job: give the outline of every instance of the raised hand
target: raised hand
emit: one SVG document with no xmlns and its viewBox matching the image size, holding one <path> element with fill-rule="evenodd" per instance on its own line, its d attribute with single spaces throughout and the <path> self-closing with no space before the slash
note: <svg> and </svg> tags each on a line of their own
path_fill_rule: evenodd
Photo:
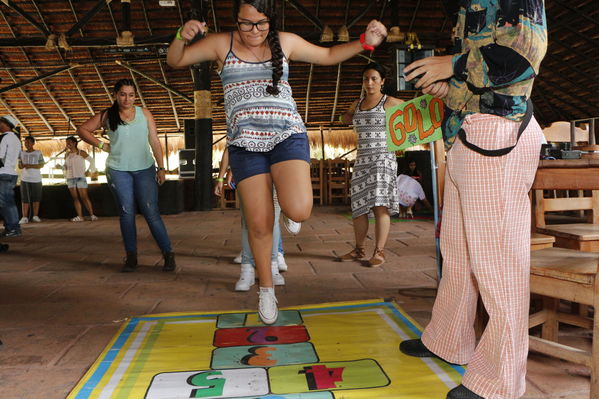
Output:
<svg viewBox="0 0 599 399">
<path fill-rule="evenodd" d="M 206 22 L 202 22 L 195 20 L 188 20 L 183 26 L 180 32 L 181 37 L 187 41 L 191 41 L 199 33 L 204 34 L 208 30 Z"/>
<path fill-rule="evenodd" d="M 387 30 L 385 26 L 381 22 L 377 20 L 372 20 L 366 28 L 365 33 L 365 41 L 367 45 L 376 46 L 380 45 L 387 35 Z"/>
</svg>

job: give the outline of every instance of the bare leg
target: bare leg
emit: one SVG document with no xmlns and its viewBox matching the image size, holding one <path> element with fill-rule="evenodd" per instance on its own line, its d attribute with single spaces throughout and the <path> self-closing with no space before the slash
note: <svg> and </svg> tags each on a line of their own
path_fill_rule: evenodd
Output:
<svg viewBox="0 0 599 399">
<path fill-rule="evenodd" d="M 22 202 L 22 217 L 28 218 L 29 216 L 29 203 Z M 35 213 L 34 214 L 35 216 Z"/>
<path fill-rule="evenodd" d="M 74 188 L 69 188 L 69 191 L 72 197 L 74 205 L 77 215 L 81 218 L 83 217 L 82 212 L 81 201 L 80 203 L 79 197 L 77 192 L 77 188 L 73 187 Z"/>
<path fill-rule="evenodd" d="M 33 216 L 38 216 L 39 214 L 39 212 L 40 202 L 33 202 Z"/>
<path fill-rule="evenodd" d="M 297 222 L 301 222 L 307 219 L 310 215 L 313 203 L 312 189 L 310 177 L 310 166 L 307 162 L 300 160 L 290 160 L 273 164 L 271 167 L 271 174 L 277 193 L 282 212 L 290 219 Z"/>
<path fill-rule="evenodd" d="M 382 206 L 377 206 L 372 209 L 375 215 L 375 226 L 376 248 L 380 249 L 384 249 L 388 236 L 390 228 L 390 216 L 387 208 Z"/>
<path fill-rule="evenodd" d="M 79 194 L 81 197 L 81 199 L 87 210 L 90 216 L 94 215 L 93 208 L 90 200 L 88 194 L 88 189 L 86 188 L 79 188 Z"/>
<path fill-rule="evenodd" d="M 364 248 L 364 242 L 368 232 L 369 223 L 368 214 L 364 214 L 353 219 L 353 223 L 355 238 L 355 243 L 357 248 Z"/>
<path fill-rule="evenodd" d="M 272 177 L 268 174 L 260 174 L 242 180 L 238 185 L 238 189 L 242 198 L 243 211 L 248 229 L 249 243 L 253 254 L 260 283 L 260 287 L 273 287 L 271 266 L 272 246 L 272 235 L 274 219 L 274 212 L 272 186 Z"/>
</svg>

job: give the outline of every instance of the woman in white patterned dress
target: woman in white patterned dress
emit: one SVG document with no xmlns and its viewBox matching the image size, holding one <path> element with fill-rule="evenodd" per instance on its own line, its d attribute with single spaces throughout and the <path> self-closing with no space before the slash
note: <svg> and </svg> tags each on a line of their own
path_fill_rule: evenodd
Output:
<svg viewBox="0 0 599 399">
<path fill-rule="evenodd" d="M 344 124 L 352 121 L 358 136 L 358 150 L 351 182 L 351 198 L 352 214 L 355 237 L 355 249 L 337 259 L 341 261 L 360 261 L 366 256 L 364 243 L 369 227 L 368 213 L 372 210 L 375 216 L 375 237 L 376 245 L 373 255 L 367 263 L 371 267 L 378 267 L 385 262 L 384 250 L 390 227 L 390 214 L 398 213 L 399 207 L 396 180 L 397 170 L 396 155 L 387 151 L 385 110 L 402 102 L 402 100 L 385 95 L 382 90 L 385 82 L 385 69 L 380 65 L 372 62 L 363 69 L 363 81 L 364 97 L 353 102 L 350 108 L 340 119 Z"/>
</svg>

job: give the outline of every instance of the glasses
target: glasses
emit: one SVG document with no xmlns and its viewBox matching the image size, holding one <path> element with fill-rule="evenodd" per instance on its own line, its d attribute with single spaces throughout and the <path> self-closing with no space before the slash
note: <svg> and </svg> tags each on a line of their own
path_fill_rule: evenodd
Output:
<svg viewBox="0 0 599 399">
<path fill-rule="evenodd" d="M 270 21 L 266 20 L 265 21 L 261 21 L 253 23 L 254 22 L 244 21 L 240 22 L 240 21 L 237 22 L 239 29 L 243 32 L 248 32 L 252 31 L 255 26 L 258 31 L 265 31 L 269 29 L 269 27 Z"/>
</svg>

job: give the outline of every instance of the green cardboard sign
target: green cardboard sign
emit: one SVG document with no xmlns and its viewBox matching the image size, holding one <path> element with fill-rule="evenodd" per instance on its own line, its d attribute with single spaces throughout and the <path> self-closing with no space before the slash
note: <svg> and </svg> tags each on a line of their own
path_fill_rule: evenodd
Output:
<svg viewBox="0 0 599 399">
<path fill-rule="evenodd" d="M 394 151 L 403 150 L 410 147 L 431 142 L 437 140 L 442 139 L 442 131 L 441 127 L 444 113 L 444 104 L 442 100 L 428 95 L 423 95 L 412 100 L 404 102 L 396 106 L 386 110 L 387 141 L 388 151 Z"/>
</svg>

